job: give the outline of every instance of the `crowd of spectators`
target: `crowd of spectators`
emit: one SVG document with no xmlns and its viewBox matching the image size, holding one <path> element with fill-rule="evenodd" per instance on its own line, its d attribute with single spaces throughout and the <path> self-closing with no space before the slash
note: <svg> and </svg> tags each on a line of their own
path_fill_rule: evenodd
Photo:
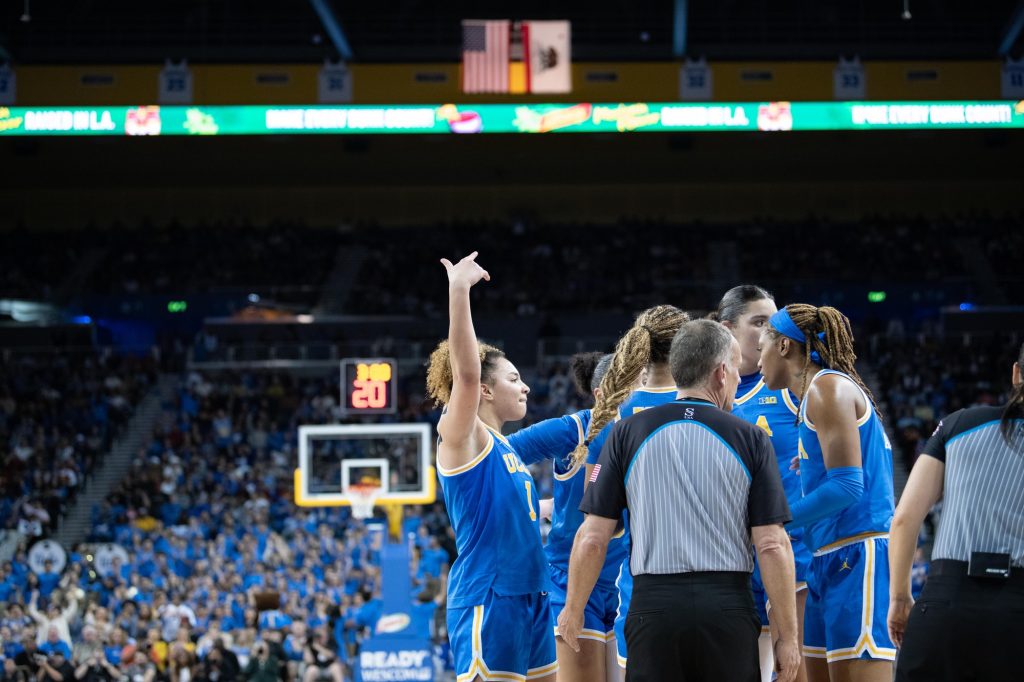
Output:
<svg viewBox="0 0 1024 682">
<path fill-rule="evenodd" d="M 130 417 L 138 403 L 155 381 L 155 370 L 152 358 L 138 358 L 105 352 L 90 352 L 76 353 L 0 353 L 0 528 L 16 530 L 27 536 L 39 536 L 54 530 L 62 512 L 73 500 L 120 428 Z"/>
<path fill-rule="evenodd" d="M 421 243 L 426 232 L 432 252 L 457 256 L 476 249 L 493 279 L 474 294 L 474 310 L 522 315 L 568 312 L 632 312 L 666 300 L 688 309 L 706 309 L 709 300 L 720 293 L 720 279 L 758 282 L 786 300 L 809 299 L 843 303 L 855 289 L 859 301 L 869 289 L 900 288 L 906 300 L 922 306 L 942 306 L 992 295 L 980 285 L 978 268 L 991 269 L 997 288 L 1007 289 L 1021 283 L 1019 263 L 1024 259 L 1022 216 L 996 217 L 981 214 L 937 219 L 877 215 L 847 222 L 812 216 L 799 220 L 758 219 L 734 223 L 672 223 L 626 218 L 613 225 L 549 225 L 520 221 L 509 224 L 459 224 L 357 231 L 353 237 L 369 250 L 348 305 L 352 313 L 367 313 L 382 310 L 432 316 L 444 315 L 444 280 L 425 265 L 423 249 L 407 249 L 409 243 Z M 974 253 L 963 244 L 976 239 L 981 262 L 971 261 Z"/>
<path fill-rule="evenodd" d="M 1 632 L 6 680 L 49 675 L 55 682 L 129 680 L 133 682 L 208 680 L 350 680 L 352 658 L 380 615 L 380 535 L 352 518 L 346 508 L 295 509 L 292 499 L 297 425 L 337 421 L 337 378 L 254 372 L 207 376 L 189 373 L 146 446 L 138 452 L 125 479 L 94 514 L 90 541 L 72 552 L 64 575 L 34 576 L 23 549 L 0 572 L 6 610 Z M 431 615 L 444 597 L 443 577 L 455 551 L 446 512 L 439 506 L 407 508 L 400 532 L 414 538 L 414 599 Z M 423 634 L 444 642 L 444 628 L 428 616 Z"/>
<path fill-rule="evenodd" d="M 860 354 L 875 374 L 878 400 L 904 464 L 909 471 L 942 418 L 957 410 L 974 405 L 999 405 L 1006 401 L 1010 388 L 1010 373 L 1022 340 L 1020 332 L 980 335 L 943 336 L 933 331 L 904 335 L 897 327 L 894 332 L 871 335 Z"/>
<path fill-rule="evenodd" d="M 534 225 L 523 221 L 503 226 L 468 223 L 433 227 L 428 231 L 432 253 L 452 257 L 480 250 L 480 260 L 491 274 L 491 284 L 474 292 L 474 310 L 485 312 L 503 312 L 527 317 L 541 311 L 630 311 L 647 307 L 655 297 L 677 301 L 682 305 L 697 305 L 693 283 L 707 278 L 706 238 L 688 239 L 687 226 L 637 220 L 614 226 L 564 225 Z M 367 313 L 377 309 L 398 313 L 440 316 L 446 312 L 444 281 L 432 267 L 426 267 L 423 249 L 409 249 L 406 245 L 422 240 L 422 226 L 359 232 L 355 235 L 369 250 L 348 303 L 352 313 Z"/>
<path fill-rule="evenodd" d="M 87 265 L 77 289 L 94 294 L 177 294 L 237 291 L 260 292 L 282 302 L 315 304 L 323 295 L 337 256 L 344 248 L 363 249 L 357 272 L 349 274 L 354 285 L 346 299 L 345 313 L 444 316 L 444 282 L 429 265 L 440 255 L 456 256 L 478 248 L 493 282 L 475 294 L 476 310 L 529 316 L 575 311 L 631 312 L 668 299 L 685 308 L 701 308 L 719 291 L 721 278 L 758 282 L 790 300 L 810 297 L 842 302 L 845 291 L 903 286 L 917 305 L 944 305 L 999 296 L 979 278 L 979 268 L 986 269 L 1002 292 L 1021 283 L 1019 263 L 1024 256 L 1020 215 L 993 216 L 982 213 L 939 218 L 872 215 L 846 222 L 815 216 L 795 220 L 759 219 L 726 223 L 674 223 L 630 216 L 608 225 L 539 223 L 528 219 L 398 227 L 367 225 L 351 228 L 308 227 L 288 220 L 257 228 L 242 221 L 202 225 L 137 225 L 65 230 L 50 237 L 61 248 L 41 247 L 28 229 L 4 232 L 5 242 L 15 245 L 0 262 L 0 295 L 47 298 L 81 262 Z M 81 256 L 96 253 L 94 263 Z M 972 239 L 979 248 L 964 248 Z"/>
<path fill-rule="evenodd" d="M 48 300 L 78 267 L 84 268 L 74 293 L 123 295 L 204 293 L 235 290 L 276 292 L 276 296 L 296 302 L 317 303 L 345 235 L 332 228 L 308 227 L 293 221 L 278 221 L 259 228 L 243 221 L 208 224 L 155 226 L 150 224 L 97 226 L 56 231 L 41 240 L 37 231 L 23 229 L 4 231 L 0 236 L 6 246 L 0 259 L 0 297 Z"/>
</svg>

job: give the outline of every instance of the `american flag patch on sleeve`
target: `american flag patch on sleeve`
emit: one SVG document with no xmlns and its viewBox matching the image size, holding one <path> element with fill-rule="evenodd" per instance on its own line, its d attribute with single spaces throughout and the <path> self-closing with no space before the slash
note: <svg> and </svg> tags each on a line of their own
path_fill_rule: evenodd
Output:
<svg viewBox="0 0 1024 682">
<path fill-rule="evenodd" d="M 596 464 L 593 469 L 591 474 L 589 478 L 589 483 L 595 483 L 601 470 L 601 464 Z"/>
</svg>

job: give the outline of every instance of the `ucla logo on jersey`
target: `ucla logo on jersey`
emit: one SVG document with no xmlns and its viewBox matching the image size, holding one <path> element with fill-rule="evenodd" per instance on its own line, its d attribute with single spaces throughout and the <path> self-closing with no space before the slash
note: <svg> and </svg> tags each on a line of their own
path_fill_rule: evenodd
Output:
<svg viewBox="0 0 1024 682">
<path fill-rule="evenodd" d="M 526 467 L 515 453 L 503 453 L 503 459 L 509 473 L 513 474 L 517 472 L 525 473 L 529 473 Z"/>
<path fill-rule="evenodd" d="M 758 398 L 758 405 L 773 405 L 778 403 L 778 400 L 776 396 L 764 396 Z"/>
</svg>

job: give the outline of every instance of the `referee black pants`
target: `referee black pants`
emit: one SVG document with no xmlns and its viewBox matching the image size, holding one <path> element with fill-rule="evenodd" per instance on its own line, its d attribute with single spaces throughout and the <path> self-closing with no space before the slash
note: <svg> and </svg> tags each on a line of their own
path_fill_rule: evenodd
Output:
<svg viewBox="0 0 1024 682">
<path fill-rule="evenodd" d="M 750 592 L 750 573 L 717 572 L 636 576 L 630 606 L 625 625 L 627 649 L 626 682 L 759 682 L 758 642 L 761 626 Z"/>
<path fill-rule="evenodd" d="M 912 609 L 897 661 L 896 682 L 999 682 L 1024 679 L 1021 650 L 1024 645 L 1024 572 L 1017 567 L 1009 579 L 972 578 L 966 575 L 966 563 L 941 560 L 932 563 L 930 573 L 921 596 Z"/>
</svg>

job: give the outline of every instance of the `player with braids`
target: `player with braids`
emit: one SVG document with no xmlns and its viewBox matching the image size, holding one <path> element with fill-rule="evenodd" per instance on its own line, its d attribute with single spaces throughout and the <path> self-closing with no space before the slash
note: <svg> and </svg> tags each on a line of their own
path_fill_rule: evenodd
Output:
<svg viewBox="0 0 1024 682">
<path fill-rule="evenodd" d="M 848 319 L 835 308 L 793 303 L 772 315 L 760 338 L 761 371 L 768 389 L 789 389 L 799 398 L 798 459 L 803 497 L 790 505 L 793 519 L 786 529 L 804 529 L 803 541 L 813 553 L 804 623 L 804 652 L 810 682 L 845 680 L 856 682 L 891 681 L 896 650 L 887 630 L 889 579 L 888 552 L 889 532 L 894 510 L 892 451 L 870 393 L 855 369 L 854 339 Z"/>
<path fill-rule="evenodd" d="M 690 318 L 686 313 L 670 305 L 661 305 L 646 310 L 639 315 L 633 325 L 618 342 L 608 371 L 600 383 L 601 393 L 594 406 L 585 444 L 580 446 L 574 453 L 574 458 L 582 463 L 594 449 L 591 446 L 604 428 L 619 418 L 619 408 L 639 385 L 639 381 L 645 369 L 649 372 L 647 384 L 674 390 L 674 385 L 667 369 L 669 347 L 677 329 Z M 588 462 L 589 467 L 595 464 L 600 451 L 598 447 L 592 462 Z M 659 376 L 653 378 L 650 374 L 651 370 L 658 370 Z"/>
<path fill-rule="evenodd" d="M 647 408 L 675 400 L 677 391 L 668 362 L 672 340 L 681 326 L 690 319 L 687 313 L 671 305 L 659 305 L 643 311 L 617 344 L 608 370 L 601 381 L 592 414 L 587 441 L 574 452 L 576 463 L 586 457 L 586 482 L 590 481 L 602 447 L 610 432 L 614 422 Z M 601 578 L 614 575 L 619 598 L 614 627 L 617 661 L 624 670 L 626 665 L 626 645 L 624 628 L 632 591 L 632 578 L 629 565 L 629 540 L 628 517 L 624 516 L 622 535 L 609 544 Z M 574 588 L 570 583 L 567 593 L 572 594 Z M 641 387 L 642 376 L 647 379 Z"/>
<path fill-rule="evenodd" d="M 442 258 L 449 280 L 449 337 L 431 355 L 427 376 L 428 392 L 446 408 L 438 424 L 437 470 L 459 553 L 449 574 L 447 624 L 459 682 L 532 679 L 553 682 L 557 668 L 549 602 L 550 580 L 540 535 L 536 488 L 529 470 L 500 431 L 505 422 L 524 418 L 529 390 L 515 366 L 497 349 L 478 343 L 471 315 L 470 289 L 482 279 L 489 280 L 489 274 L 476 263 L 476 251 L 456 264 Z"/>
<path fill-rule="evenodd" d="M 801 329 L 818 329 L 804 345 L 805 369 L 813 362 L 824 367 L 844 373 L 864 392 L 871 401 L 872 409 L 875 409 L 874 397 L 855 369 L 856 356 L 853 345 L 854 338 L 848 318 L 835 308 L 829 307 L 817 307 L 807 304 L 790 304 L 785 309 L 795 325 Z M 803 395 L 806 391 L 809 380 L 809 372 L 804 371 L 803 376 L 804 381 L 799 394 Z"/>
</svg>

